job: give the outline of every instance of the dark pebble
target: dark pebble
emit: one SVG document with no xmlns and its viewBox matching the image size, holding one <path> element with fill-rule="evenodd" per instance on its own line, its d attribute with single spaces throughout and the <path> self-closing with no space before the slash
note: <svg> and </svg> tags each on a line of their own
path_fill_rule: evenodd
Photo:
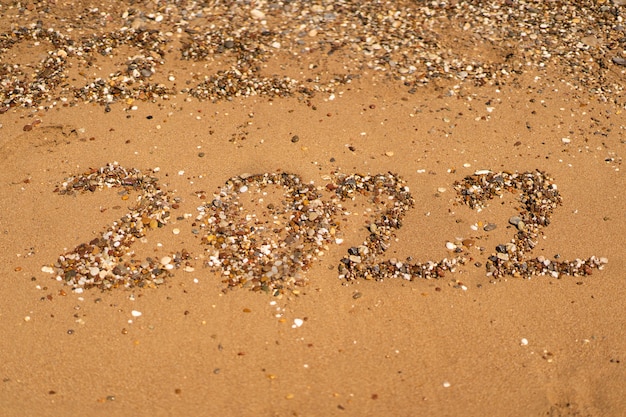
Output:
<svg viewBox="0 0 626 417">
<path fill-rule="evenodd" d="M 291 142 L 294 143 L 295 143 L 299 141 L 299 137 L 298 135 L 294 135 L 293 137 L 292 135 Z"/>
<path fill-rule="evenodd" d="M 624 66 L 626 66 L 626 59 L 625 59 L 621 57 L 617 57 L 617 56 L 612 58 L 612 62 L 617 65 Z"/>
</svg>

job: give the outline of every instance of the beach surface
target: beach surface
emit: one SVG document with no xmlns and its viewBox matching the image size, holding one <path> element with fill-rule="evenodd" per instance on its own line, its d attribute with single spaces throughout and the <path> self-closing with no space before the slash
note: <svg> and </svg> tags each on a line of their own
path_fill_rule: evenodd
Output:
<svg viewBox="0 0 626 417">
<path fill-rule="evenodd" d="M 620 1 L 576 1 L 553 6 L 539 2 L 361 2 L 351 1 L 107 2 L 61 1 L 0 2 L 0 414 L 4 416 L 209 416 L 622 416 L 626 407 L 626 284 L 626 182 L 624 174 L 626 110 L 623 6 Z"/>
</svg>

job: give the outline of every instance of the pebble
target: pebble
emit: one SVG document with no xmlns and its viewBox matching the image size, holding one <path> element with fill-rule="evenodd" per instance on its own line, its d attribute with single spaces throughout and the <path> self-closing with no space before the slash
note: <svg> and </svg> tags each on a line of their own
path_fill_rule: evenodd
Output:
<svg viewBox="0 0 626 417">
<path fill-rule="evenodd" d="M 253 18 L 258 19 L 260 20 L 265 18 L 265 13 L 258 9 L 252 9 L 250 13 Z"/>
<path fill-rule="evenodd" d="M 46 273 L 53 274 L 55 273 L 55 269 L 49 266 L 43 266 L 41 269 L 42 272 Z"/>
<path fill-rule="evenodd" d="M 495 230 L 497 227 L 497 225 L 493 223 L 487 223 L 483 228 L 484 231 L 489 232 Z"/>
<path fill-rule="evenodd" d="M 132 310 L 131 313 L 132 316 L 134 317 L 138 317 L 142 316 L 142 312 L 136 310 Z"/>
</svg>

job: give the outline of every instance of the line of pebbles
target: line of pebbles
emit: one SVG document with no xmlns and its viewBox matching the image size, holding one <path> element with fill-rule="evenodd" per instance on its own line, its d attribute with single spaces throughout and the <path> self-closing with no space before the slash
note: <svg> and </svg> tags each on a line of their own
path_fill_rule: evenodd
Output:
<svg viewBox="0 0 626 417">
<path fill-rule="evenodd" d="M 389 1 L 325 0 L 274 2 L 259 1 L 197 2 L 159 0 L 152 2 L 119 5 L 109 12 L 97 10 L 55 18 L 53 7 L 39 5 L 27 14 L 20 2 L 0 10 L 14 22 L 12 29 L 0 35 L 0 113 L 14 106 L 32 107 L 47 102 L 71 104 L 82 101 L 98 102 L 106 106 L 117 101 L 166 99 L 179 93 L 205 100 L 222 100 L 238 96 L 261 95 L 280 97 L 302 94 L 309 96 L 319 91 L 332 92 L 335 87 L 363 75 L 365 71 L 381 74 L 403 84 L 411 91 L 420 86 L 439 80 L 499 85 L 528 70 L 541 71 L 550 66 L 559 70 L 573 85 L 589 90 L 604 99 L 620 103 L 623 86 L 621 80 L 626 66 L 624 9 L 622 0 L 579 0 L 572 2 L 550 2 L 531 0 L 482 1 L 478 0 L 419 2 L 404 0 Z M 79 86 L 69 75 L 71 66 L 81 66 L 87 69 L 97 66 L 97 57 L 115 57 L 121 46 L 132 48 L 134 56 L 129 56 L 114 73 Z M 47 55 L 32 68 L 7 60 L 11 48 L 22 42 L 50 44 Z M 199 73 L 189 79 L 175 81 L 173 77 L 158 76 L 164 63 L 178 59 L 201 62 Z M 301 66 L 302 76 L 296 79 L 282 74 L 264 74 L 263 66 L 273 57 Z M 343 65 L 342 73 L 319 77 L 318 64 L 331 56 Z M 81 29 L 93 33 L 73 38 Z M 53 28 L 62 24 L 74 32 Z"/>
<path fill-rule="evenodd" d="M 349 215 L 342 202 L 366 197 L 374 207 L 374 219 L 366 226 L 367 238 L 361 245 L 350 247 L 338 266 L 339 278 L 343 280 L 400 278 L 408 280 L 441 278 L 469 261 L 459 250 L 448 260 L 420 262 L 379 259 L 388 249 L 408 210 L 414 206 L 414 200 L 404 180 L 394 173 L 369 175 L 333 173 L 325 187 L 303 182 L 298 175 L 288 173 L 242 174 L 227 180 L 212 201 L 199 206 L 195 224 L 205 231 L 201 241 L 207 246 L 208 258 L 206 266 L 220 273 L 229 288 L 245 288 L 277 295 L 307 284 L 305 273 L 328 249 L 331 243 L 341 243 L 343 234 L 337 217 Z M 151 258 L 141 261 L 135 259 L 130 247 L 135 240 L 143 238 L 148 230 L 164 226 L 170 217 L 170 210 L 177 207 L 177 200 L 159 187 L 157 179 L 136 169 L 127 169 L 113 163 L 68 179 L 54 191 L 63 195 L 90 192 L 105 188 L 121 188 L 122 199 L 128 199 L 129 192 L 139 192 L 136 204 L 119 220 L 113 223 L 101 236 L 60 256 L 55 264 L 41 268 L 78 291 L 94 287 L 105 290 L 120 287 L 150 287 L 160 284 L 183 264 L 189 266 L 192 255 L 185 251 L 156 260 Z M 502 197 L 507 192 L 517 195 L 521 204 L 519 216 L 512 217 L 509 222 L 517 228 L 511 242 L 498 245 L 486 264 L 487 275 L 496 278 L 507 276 L 527 278 L 544 275 L 554 277 L 591 275 L 593 269 L 602 269 L 608 259 L 594 257 L 569 261 L 550 260 L 542 257 L 527 259 L 527 253 L 535 247 L 555 208 L 563 202 L 552 179 L 542 171 L 519 173 L 489 172 L 470 175 L 454 184 L 459 202 L 479 210 L 491 199 Z M 277 187 L 283 195 L 279 203 L 268 202 L 259 217 L 241 198 L 245 196 L 257 209 L 264 205 L 270 187 Z M 331 192 L 331 199 L 323 199 L 324 192 Z"/>
</svg>

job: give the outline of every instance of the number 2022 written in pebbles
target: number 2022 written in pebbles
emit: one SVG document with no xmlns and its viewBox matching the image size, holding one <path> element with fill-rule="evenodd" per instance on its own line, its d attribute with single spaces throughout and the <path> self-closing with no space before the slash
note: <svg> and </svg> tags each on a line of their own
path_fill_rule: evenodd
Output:
<svg viewBox="0 0 626 417">
<path fill-rule="evenodd" d="M 394 173 L 367 175 L 334 173 L 324 188 L 303 182 L 297 174 L 279 172 L 252 175 L 246 174 L 228 179 L 213 199 L 197 208 L 196 224 L 203 230 L 202 240 L 208 255 L 207 266 L 220 273 L 228 287 L 243 287 L 276 295 L 294 287 L 306 285 L 305 273 L 316 259 L 334 243 L 341 243 L 341 224 L 336 219 L 347 212 L 341 203 L 365 195 L 374 206 L 375 219 L 366 226 L 368 234 L 361 245 L 350 247 L 339 263 L 338 274 L 343 280 L 398 278 L 413 280 L 418 278 L 437 279 L 467 262 L 459 247 L 451 243 L 452 257 L 419 263 L 382 260 L 381 256 L 389 247 L 407 211 L 414 206 L 415 202 L 404 180 Z M 174 269 L 192 267 L 193 255 L 184 249 L 160 259 L 137 260 L 132 257 L 131 245 L 150 231 L 168 224 L 172 208 L 177 210 L 180 199 L 161 187 L 151 171 L 124 168 L 113 162 L 103 167 L 67 178 L 54 192 L 65 195 L 90 192 L 106 188 L 121 188 L 126 199 L 130 191 L 138 191 L 139 195 L 130 211 L 113 223 L 97 238 L 79 245 L 42 269 L 79 292 L 89 288 L 105 289 L 156 286 L 171 276 Z M 547 174 L 539 170 L 519 173 L 480 171 L 454 183 L 458 202 L 479 210 L 490 200 L 510 192 L 517 195 L 522 210 L 508 221 L 514 226 L 515 234 L 507 244 L 499 244 L 485 263 L 487 274 L 495 278 L 506 276 L 526 277 L 546 275 L 554 277 L 591 275 L 593 269 L 602 269 L 608 259 L 599 257 L 561 261 L 529 256 L 554 211 L 562 202 L 557 186 Z M 242 198 L 254 196 L 257 204 L 263 204 L 268 191 L 278 191 L 284 197 L 266 205 L 268 221 L 247 210 Z M 323 199 L 322 189 L 331 192 L 331 199 Z"/>
</svg>

